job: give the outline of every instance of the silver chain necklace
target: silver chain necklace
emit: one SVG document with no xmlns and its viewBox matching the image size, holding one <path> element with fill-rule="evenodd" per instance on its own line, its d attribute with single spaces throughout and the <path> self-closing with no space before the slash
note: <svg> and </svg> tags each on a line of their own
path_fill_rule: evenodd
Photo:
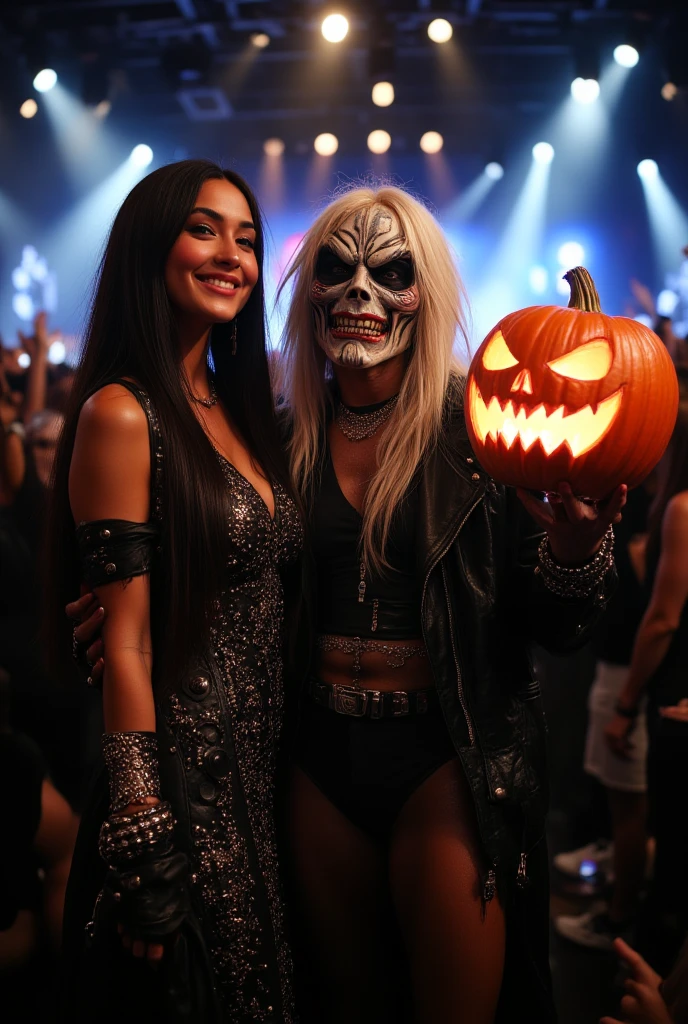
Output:
<svg viewBox="0 0 688 1024">
<path fill-rule="evenodd" d="M 358 412 L 345 406 L 340 400 L 337 407 L 336 422 L 347 440 L 354 442 L 363 440 L 372 436 L 391 415 L 398 401 L 399 395 L 397 394 L 385 402 L 382 406 L 369 412 Z"/>
<path fill-rule="evenodd" d="M 217 391 L 215 385 L 214 378 L 210 376 L 209 383 L 209 397 L 205 398 L 197 395 L 190 391 L 191 400 L 207 408 L 211 408 L 217 404 L 218 400 Z"/>
</svg>

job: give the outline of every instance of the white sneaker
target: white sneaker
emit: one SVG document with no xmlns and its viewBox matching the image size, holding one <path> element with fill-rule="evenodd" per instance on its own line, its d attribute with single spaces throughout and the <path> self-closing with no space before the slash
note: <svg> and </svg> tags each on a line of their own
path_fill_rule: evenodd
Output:
<svg viewBox="0 0 688 1024">
<path fill-rule="evenodd" d="M 554 918 L 554 927 L 561 936 L 582 946 L 589 948 L 607 952 L 613 952 L 613 942 L 615 938 L 626 933 L 626 927 L 616 927 L 608 918 L 606 905 L 596 904 L 589 912 L 575 916 L 562 915 Z"/>
<path fill-rule="evenodd" d="M 607 883 L 614 880 L 613 865 L 614 846 L 612 842 L 607 840 L 598 840 L 576 850 L 557 854 L 553 859 L 554 866 L 561 872 L 575 879 L 589 879 L 598 874 L 604 874 Z"/>
</svg>

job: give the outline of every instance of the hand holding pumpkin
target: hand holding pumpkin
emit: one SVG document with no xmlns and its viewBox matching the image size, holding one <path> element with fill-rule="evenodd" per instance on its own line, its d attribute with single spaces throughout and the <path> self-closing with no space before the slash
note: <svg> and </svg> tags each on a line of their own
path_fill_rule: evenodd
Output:
<svg viewBox="0 0 688 1024">
<path fill-rule="evenodd" d="M 534 521 L 547 532 L 552 556 L 560 564 L 569 567 L 580 565 L 592 558 L 600 547 L 609 525 L 621 521 L 621 511 L 626 501 L 627 487 L 621 484 L 606 500 L 592 503 L 581 501 L 574 494 L 568 482 L 560 482 L 558 491 L 549 493 L 546 503 L 537 499 L 530 492 L 517 488 L 517 494 Z"/>
</svg>

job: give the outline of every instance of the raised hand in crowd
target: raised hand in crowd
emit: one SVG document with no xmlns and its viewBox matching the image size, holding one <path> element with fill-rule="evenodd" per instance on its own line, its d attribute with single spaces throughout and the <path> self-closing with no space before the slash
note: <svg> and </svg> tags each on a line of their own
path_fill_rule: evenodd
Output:
<svg viewBox="0 0 688 1024">
<path fill-rule="evenodd" d="M 45 408 L 46 402 L 48 371 L 48 357 L 51 341 L 47 325 L 47 314 L 41 311 L 36 316 L 33 323 L 33 332 L 30 336 L 18 331 L 19 340 L 23 349 L 27 352 L 31 359 L 31 363 L 27 375 L 27 385 L 23 420 L 27 424 L 33 415 Z"/>
<path fill-rule="evenodd" d="M 614 943 L 615 950 L 619 957 L 630 969 L 631 975 L 624 983 L 626 993 L 621 1001 L 620 1008 L 623 1015 L 621 1020 L 607 1016 L 601 1019 L 600 1024 L 675 1024 L 659 989 L 663 980 L 634 949 L 618 937 Z"/>
</svg>

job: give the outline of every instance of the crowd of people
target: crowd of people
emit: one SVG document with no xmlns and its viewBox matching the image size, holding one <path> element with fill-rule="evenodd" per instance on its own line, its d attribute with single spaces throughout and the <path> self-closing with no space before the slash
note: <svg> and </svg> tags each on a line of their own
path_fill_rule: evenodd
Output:
<svg viewBox="0 0 688 1024">
<path fill-rule="evenodd" d="M 581 863 L 614 859 L 609 901 L 578 918 L 559 916 L 554 925 L 568 939 L 620 957 L 629 971 L 617 1019 L 635 1024 L 683 1024 L 688 1018 L 686 818 L 681 812 L 688 719 L 688 605 L 688 403 L 682 342 L 664 317 L 656 325 L 678 368 L 682 394 L 674 437 L 654 476 L 627 496 L 624 486 L 595 506 L 578 501 L 563 481 L 557 507 L 489 480 L 467 445 L 457 344 L 465 340 L 465 299 L 451 252 L 437 223 L 420 203 L 396 187 L 354 188 L 332 200 L 308 231 L 288 273 L 290 305 L 280 357 L 267 351 L 263 283 L 263 229 L 258 203 L 243 178 L 206 161 L 184 161 L 153 172 L 133 189 L 115 219 L 100 269 L 79 365 L 74 370 L 50 366 L 48 324 L 40 313 L 18 349 L 2 349 L 0 484 L 0 778 L 9 829 L 0 857 L 0 984 L 9 1019 L 76 1021 L 163 1020 L 215 1024 L 376 1022 L 543 1024 L 557 1020 L 548 964 L 548 861 L 545 837 L 546 727 L 529 651 L 535 642 L 563 655 L 589 642 L 598 660 L 590 695 L 585 767 L 605 788 L 612 834 L 554 859 L 556 869 L 580 875 Z"/>
</svg>

